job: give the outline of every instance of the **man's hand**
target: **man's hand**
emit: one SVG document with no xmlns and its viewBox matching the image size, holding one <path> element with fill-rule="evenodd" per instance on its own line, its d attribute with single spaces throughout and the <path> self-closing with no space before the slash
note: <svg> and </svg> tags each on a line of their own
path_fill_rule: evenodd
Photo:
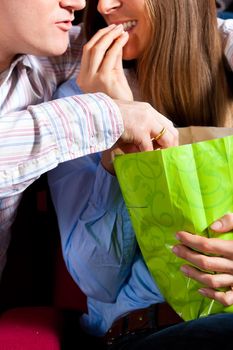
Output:
<svg viewBox="0 0 233 350">
<path fill-rule="evenodd" d="M 202 295 L 215 300 L 221 303 L 225 306 L 233 305 L 233 240 L 222 240 L 220 234 L 227 232 L 233 229 L 233 214 L 227 214 L 210 226 L 212 230 L 219 234 L 219 238 L 207 238 L 181 231 L 176 236 L 181 243 L 173 247 L 173 251 L 177 256 L 186 260 L 195 266 L 185 265 L 181 266 L 181 271 L 187 276 L 203 284 L 203 287 L 199 291 Z M 208 271 L 212 273 L 204 272 L 200 270 Z M 224 291 L 220 290 L 224 287 Z"/>
<path fill-rule="evenodd" d="M 158 148 L 165 148 L 178 145 L 178 132 L 171 121 L 155 110 L 150 104 L 142 102 L 135 102 L 115 100 L 121 112 L 124 124 L 124 132 L 119 140 L 116 144 L 116 147 L 124 148 L 124 146 L 128 147 L 132 144 L 135 149 L 131 151 L 150 151 L 154 149 L 152 138 L 156 138 L 164 127 L 166 129 L 165 133 L 157 140 Z"/>
</svg>

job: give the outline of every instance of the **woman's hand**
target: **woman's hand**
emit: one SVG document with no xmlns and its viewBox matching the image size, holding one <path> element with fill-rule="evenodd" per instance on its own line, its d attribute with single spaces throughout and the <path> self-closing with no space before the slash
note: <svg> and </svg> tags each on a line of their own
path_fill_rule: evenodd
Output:
<svg viewBox="0 0 233 350">
<path fill-rule="evenodd" d="M 84 47 L 81 63 L 81 69 L 77 79 L 77 83 L 84 92 L 103 92 L 116 100 L 115 102 L 120 104 L 118 106 L 124 119 L 124 124 L 126 128 L 124 135 L 123 142 L 119 141 L 113 148 L 115 150 L 117 146 L 124 153 L 152 150 L 154 145 L 151 140 L 159 134 L 164 128 L 166 131 L 157 142 L 157 147 L 163 148 L 178 145 L 178 133 L 171 121 L 164 117 L 148 104 L 139 102 L 132 107 L 133 96 L 124 73 L 122 62 L 122 54 L 123 48 L 128 40 L 128 33 L 123 31 L 123 25 L 112 25 L 98 31 Z M 103 153 L 101 162 L 105 169 L 114 175 L 114 169 L 112 163 L 113 154 L 109 150 Z M 127 142 L 124 141 L 126 136 Z"/>
<path fill-rule="evenodd" d="M 233 240 L 223 240 L 220 235 L 219 238 L 207 238 L 181 231 L 176 236 L 181 243 L 173 247 L 173 251 L 177 256 L 186 260 L 198 268 L 188 265 L 183 265 L 180 270 L 187 276 L 201 283 L 204 287 L 198 290 L 202 295 L 215 300 L 221 303 L 225 306 L 233 305 Z M 227 214 L 210 226 L 212 230 L 219 234 L 227 232 L 233 229 L 233 214 Z M 215 272 L 214 274 L 204 272 L 200 270 Z M 227 291 L 218 290 L 223 288 Z"/>
<path fill-rule="evenodd" d="M 115 99 L 119 99 L 123 100 L 132 101 L 133 97 L 132 93 L 125 76 L 122 64 L 122 51 L 124 46 L 128 40 L 128 33 L 124 31 L 122 25 L 112 25 L 98 31 L 90 40 L 89 42 L 84 45 L 80 72 L 77 78 L 77 83 L 83 92 L 87 93 L 90 92 L 103 92 Z"/>
</svg>

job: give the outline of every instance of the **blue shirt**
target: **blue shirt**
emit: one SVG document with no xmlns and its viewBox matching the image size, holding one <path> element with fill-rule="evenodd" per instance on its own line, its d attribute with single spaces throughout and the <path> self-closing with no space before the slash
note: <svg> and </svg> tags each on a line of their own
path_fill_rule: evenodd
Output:
<svg viewBox="0 0 233 350">
<path fill-rule="evenodd" d="M 86 331 L 94 335 L 101 336 L 108 330 L 116 319 L 132 310 L 143 308 L 155 303 L 159 303 L 164 301 L 163 297 L 158 289 L 145 264 L 137 245 L 136 239 L 125 204 L 122 197 L 117 178 L 108 173 L 102 166 L 100 161 L 101 153 L 94 154 L 63 163 L 49 173 L 48 177 L 52 198 L 58 218 L 64 258 L 67 268 L 75 281 L 87 296 L 88 314 L 84 314 L 81 319 L 81 324 Z M 62 85 L 56 94 L 55 98 L 81 93 L 74 80 L 70 80 Z"/>
</svg>

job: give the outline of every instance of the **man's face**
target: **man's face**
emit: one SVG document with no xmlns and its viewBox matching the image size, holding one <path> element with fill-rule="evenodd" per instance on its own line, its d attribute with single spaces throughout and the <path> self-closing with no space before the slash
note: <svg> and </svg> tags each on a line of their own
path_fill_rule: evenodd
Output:
<svg viewBox="0 0 233 350">
<path fill-rule="evenodd" d="M 68 33 L 74 16 L 73 11 L 85 8 L 85 0 L 0 0 L 0 43 L 1 49 L 0 56 L 13 55 L 21 53 L 40 55 L 58 55 L 63 53 L 67 47 L 69 39 Z"/>
</svg>

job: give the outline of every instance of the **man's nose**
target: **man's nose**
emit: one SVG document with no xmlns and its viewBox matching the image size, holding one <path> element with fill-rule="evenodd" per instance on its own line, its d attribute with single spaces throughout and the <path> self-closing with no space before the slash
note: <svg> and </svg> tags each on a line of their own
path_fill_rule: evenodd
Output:
<svg viewBox="0 0 233 350">
<path fill-rule="evenodd" d="M 60 4 L 63 8 L 67 8 L 73 11 L 79 10 L 83 10 L 81 9 L 85 8 L 86 4 L 86 0 L 61 0 L 60 3 Z"/>
</svg>

